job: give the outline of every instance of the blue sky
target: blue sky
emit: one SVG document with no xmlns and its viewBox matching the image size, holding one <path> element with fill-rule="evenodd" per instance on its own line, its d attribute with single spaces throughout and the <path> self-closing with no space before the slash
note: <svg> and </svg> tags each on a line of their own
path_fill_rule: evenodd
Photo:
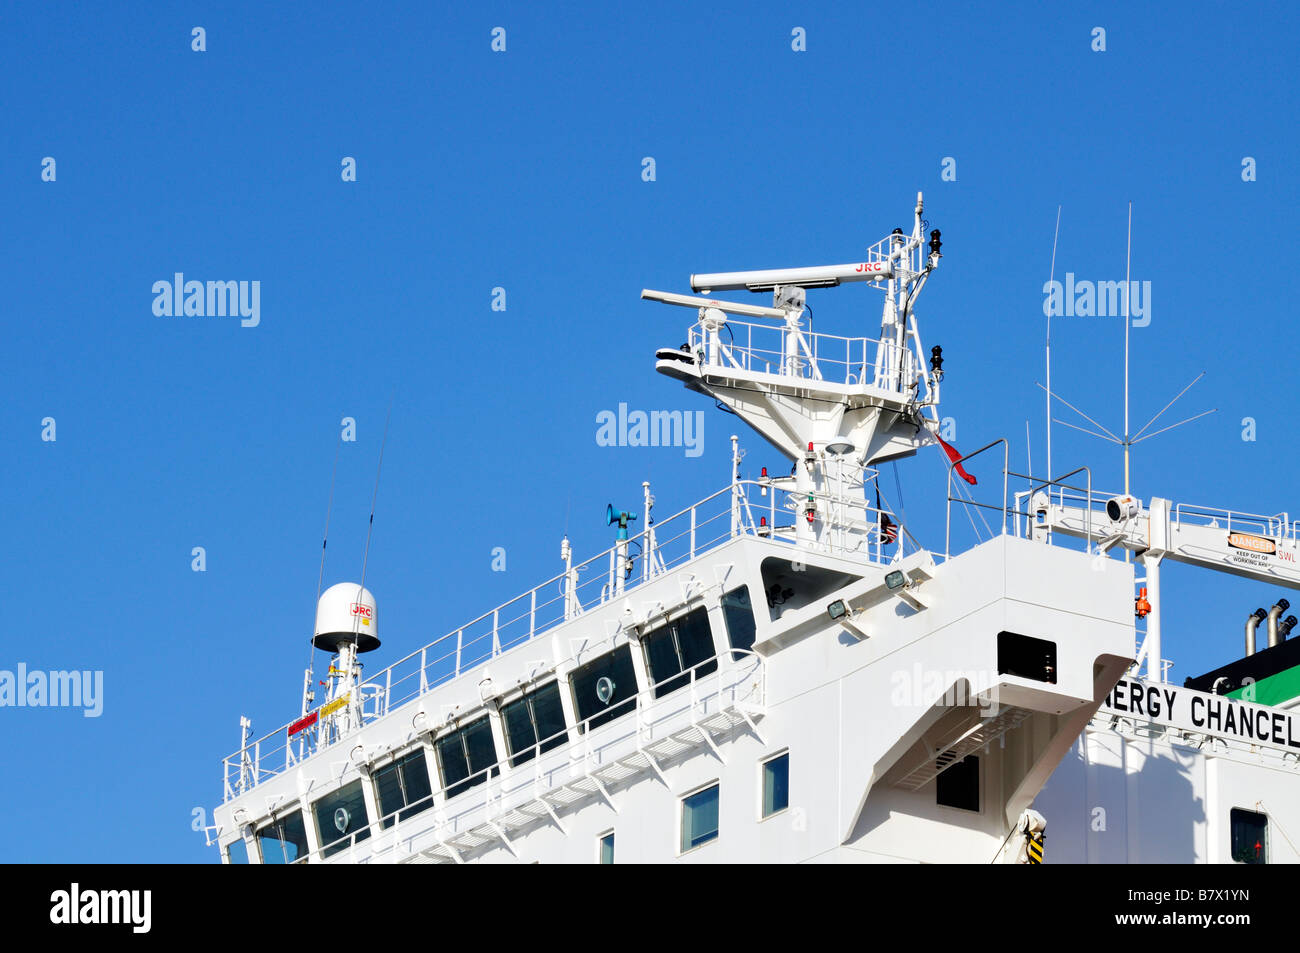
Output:
<svg viewBox="0 0 1300 953">
<path fill-rule="evenodd" d="M 264 734 L 296 715 L 340 418 L 358 421 L 340 457 L 325 584 L 359 576 L 375 468 L 390 400 L 393 407 L 367 579 L 379 602 L 384 647 L 368 660 L 375 669 L 556 573 L 565 529 L 583 559 L 609 544 L 605 503 L 639 508 L 641 480 L 651 479 L 663 517 L 725 485 L 732 419 L 653 371 L 653 349 L 682 342 L 690 313 L 638 301 L 642 286 L 685 292 L 689 273 L 848 261 L 909 217 L 918 189 L 946 254 L 918 309 L 926 342 L 945 348 L 944 409 L 964 450 L 1007 435 L 1022 462 L 1026 419 L 1041 469 L 1043 304 L 1057 206 L 1062 206 L 1057 272 L 1099 281 L 1123 278 L 1126 204 L 1133 200 L 1133 278 L 1152 282 L 1151 324 L 1132 331 L 1134 430 L 1202 369 L 1208 374 L 1177 409 L 1218 413 L 1135 449 L 1136 493 L 1268 514 L 1299 506 L 1290 473 L 1300 432 L 1291 369 L 1297 337 L 1296 13 L 1288 4 L 1220 5 L 930 5 L 900 15 L 766 3 L 590 6 L 379 4 L 298 11 L 259 4 L 9 4 L 0 16 L 0 255 L 8 360 L 2 384 L 4 567 L 16 605 L 0 668 L 103 670 L 104 715 L 89 720 L 76 710 L 0 708 L 8 749 L 0 811 L 12 824 L 0 861 L 216 861 L 191 826 L 192 809 L 218 801 L 220 757 L 237 747 L 240 713 Z M 1266 587 L 1178 566 L 1168 573 L 1164 646 L 1177 682 L 1237 657 L 1246 613 L 1276 595 Z M 1122 426 L 1122 320 L 1065 316 L 1054 321 L 1055 389 L 1115 430 Z M 705 452 L 597 446 L 595 415 L 623 402 L 636 409 L 705 410 Z M 260 325 L 245 329 L 236 318 L 156 317 L 151 286 L 178 271 L 193 279 L 260 281 Z M 935 450 L 898 465 L 912 532 L 942 549 L 944 475 Z M 873 336 L 878 328 L 879 292 L 852 286 L 810 293 L 820 331 Z M 1101 485 L 1121 484 L 1120 453 L 1108 444 L 1056 427 L 1056 470 L 1090 462 Z M 742 429 L 751 471 L 778 458 Z M 342 157 L 356 158 L 357 182 L 341 181 Z M 506 52 L 489 49 L 495 26 L 506 28 Z M 206 572 L 191 571 L 193 547 L 205 547 Z M 506 288 L 507 310 L 491 310 L 492 288 Z M 507 571 L 490 571 L 496 546 L 507 550 Z M 206 29 L 206 52 L 191 50 L 193 27 Z M 956 181 L 940 181 L 944 157 L 956 159 Z M 1243 417 L 1256 419 L 1257 441 L 1242 441 Z M 1256 159 L 1257 181 L 1242 181 L 1243 158 Z M 56 181 L 42 181 L 42 158 L 55 158 Z M 806 52 L 791 50 L 793 28 L 806 30 Z M 41 440 L 44 417 L 56 419 L 56 441 Z M 1106 51 L 1091 50 L 1096 26 L 1106 29 Z M 656 159 L 656 181 L 641 178 L 645 156 Z"/>
</svg>

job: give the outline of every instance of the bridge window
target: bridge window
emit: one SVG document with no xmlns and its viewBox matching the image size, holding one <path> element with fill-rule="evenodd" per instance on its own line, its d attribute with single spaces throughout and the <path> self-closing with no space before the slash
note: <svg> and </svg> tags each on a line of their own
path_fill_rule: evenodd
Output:
<svg viewBox="0 0 1300 953">
<path fill-rule="evenodd" d="M 586 722 L 593 729 L 632 710 L 637 689 L 630 647 L 625 645 L 612 652 L 597 658 L 576 670 L 571 677 L 571 685 L 579 722 Z M 581 723 L 578 730 L 586 730 Z M 605 698 L 600 697 L 607 691 Z"/>
<path fill-rule="evenodd" d="M 941 755 L 936 764 L 941 770 L 936 779 L 936 801 L 938 805 L 978 812 L 980 808 L 979 756 L 971 755 L 952 764 L 951 752 Z"/>
<path fill-rule="evenodd" d="M 295 811 L 282 817 L 274 819 L 257 831 L 255 836 L 259 846 L 263 864 L 288 864 L 293 863 L 306 855 L 307 847 L 306 833 L 301 811 Z"/>
<path fill-rule="evenodd" d="M 719 825 L 719 785 L 715 783 L 683 798 L 681 802 L 681 833 L 680 852 L 683 853 L 717 838 Z"/>
<path fill-rule="evenodd" d="M 742 586 L 722 596 L 721 605 L 731 647 L 735 650 L 752 650 L 756 637 L 756 626 L 748 586 Z M 738 660 L 744 656 L 733 650 L 732 660 Z"/>
<path fill-rule="evenodd" d="M 489 775 L 496 776 L 499 772 L 496 753 L 489 720 L 484 717 L 438 740 L 435 745 L 446 795 L 449 799 L 486 781 Z"/>
<path fill-rule="evenodd" d="M 762 817 L 766 818 L 787 809 L 789 802 L 788 784 L 789 780 L 789 756 L 787 752 L 765 761 L 762 765 L 762 778 L 763 792 Z"/>
<path fill-rule="evenodd" d="M 423 750 L 419 749 L 376 771 L 374 776 L 382 825 L 385 829 L 395 824 L 394 812 L 399 820 L 405 820 L 432 806 L 432 793 L 427 764 Z"/>
<path fill-rule="evenodd" d="M 1267 864 L 1267 815 L 1248 810 L 1235 808 L 1230 811 L 1231 833 L 1231 857 L 1234 862 L 1250 864 Z"/>
<path fill-rule="evenodd" d="M 687 685 L 690 679 L 689 671 L 695 668 L 697 677 L 711 673 L 717 669 L 714 647 L 706 609 L 700 607 L 647 636 L 643 641 L 650 680 L 653 685 L 656 699 Z"/>
<path fill-rule="evenodd" d="M 603 865 L 608 864 L 612 865 L 614 862 L 614 851 L 615 835 L 613 831 L 609 831 L 599 838 L 598 847 L 598 863 Z"/>
<path fill-rule="evenodd" d="M 502 707 L 502 715 L 507 743 L 511 753 L 511 766 L 517 766 L 530 760 L 539 753 L 548 751 L 567 742 L 567 735 L 558 682 L 551 682 Z"/>
<path fill-rule="evenodd" d="M 370 836 L 367 813 L 361 783 L 359 779 L 316 801 L 313 806 L 320 843 L 323 847 L 322 856 L 327 858 Z"/>
<path fill-rule="evenodd" d="M 230 843 L 227 847 L 227 855 L 228 863 L 233 864 L 250 864 L 246 843 L 242 837 Z"/>
</svg>

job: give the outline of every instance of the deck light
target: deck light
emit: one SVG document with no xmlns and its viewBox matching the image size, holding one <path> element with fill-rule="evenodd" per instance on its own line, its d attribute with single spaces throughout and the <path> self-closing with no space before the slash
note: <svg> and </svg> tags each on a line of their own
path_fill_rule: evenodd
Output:
<svg viewBox="0 0 1300 953">
<path fill-rule="evenodd" d="M 608 705 L 613 697 L 615 689 L 615 683 L 608 676 L 603 676 L 596 682 L 596 693 L 598 700 L 604 704 Z"/>
<path fill-rule="evenodd" d="M 833 621 L 837 621 L 847 615 L 847 608 L 843 600 L 836 600 L 829 605 L 827 609 L 829 618 Z"/>
<path fill-rule="evenodd" d="M 903 587 L 906 583 L 906 575 L 900 570 L 896 570 L 889 573 L 885 576 L 885 585 L 891 591 L 895 591 Z"/>
</svg>

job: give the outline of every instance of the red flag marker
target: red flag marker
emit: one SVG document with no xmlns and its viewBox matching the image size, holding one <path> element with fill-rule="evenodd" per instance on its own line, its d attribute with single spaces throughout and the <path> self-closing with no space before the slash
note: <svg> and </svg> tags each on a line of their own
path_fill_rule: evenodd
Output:
<svg viewBox="0 0 1300 953">
<path fill-rule="evenodd" d="M 935 438 L 949 458 L 951 462 L 955 464 L 955 469 L 959 476 L 972 485 L 977 485 L 976 478 L 969 474 L 959 462 L 962 456 L 958 450 L 946 442 L 936 434 Z"/>
</svg>

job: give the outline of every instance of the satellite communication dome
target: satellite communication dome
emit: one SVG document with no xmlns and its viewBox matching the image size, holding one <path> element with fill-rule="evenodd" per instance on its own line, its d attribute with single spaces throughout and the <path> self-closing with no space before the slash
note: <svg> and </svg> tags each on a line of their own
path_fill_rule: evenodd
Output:
<svg viewBox="0 0 1300 953">
<path fill-rule="evenodd" d="M 355 644 L 357 653 L 371 651 L 381 646 L 377 634 L 377 611 L 374 596 L 359 584 L 346 582 L 334 585 L 321 594 L 318 604 L 313 642 L 314 647 L 334 652 L 343 644 Z"/>
</svg>

